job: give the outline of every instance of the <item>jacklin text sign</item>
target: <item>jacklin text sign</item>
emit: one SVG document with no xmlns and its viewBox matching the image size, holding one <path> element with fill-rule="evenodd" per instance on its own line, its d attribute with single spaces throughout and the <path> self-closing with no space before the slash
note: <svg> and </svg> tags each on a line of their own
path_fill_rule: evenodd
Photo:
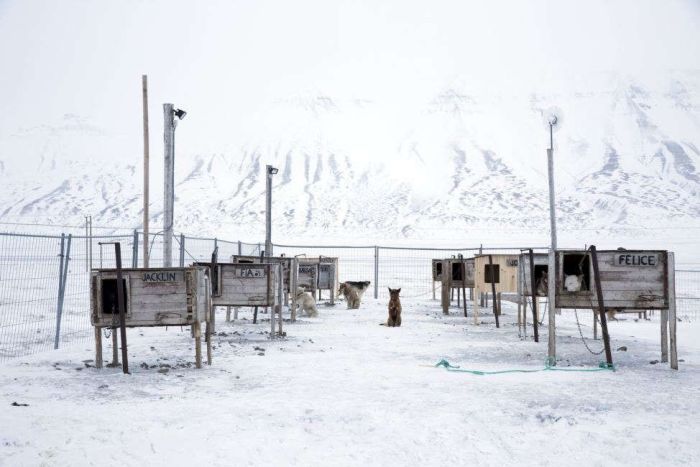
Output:
<svg viewBox="0 0 700 467">
<path fill-rule="evenodd" d="M 177 282 L 177 273 L 173 271 L 155 271 L 151 272 L 147 272 L 143 273 L 143 281 L 149 283 Z"/>
</svg>

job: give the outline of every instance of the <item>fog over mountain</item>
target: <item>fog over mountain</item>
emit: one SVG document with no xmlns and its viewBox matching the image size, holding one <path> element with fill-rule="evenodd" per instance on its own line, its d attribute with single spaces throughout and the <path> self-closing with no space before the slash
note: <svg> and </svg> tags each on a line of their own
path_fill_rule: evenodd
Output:
<svg viewBox="0 0 700 467">
<path fill-rule="evenodd" d="M 457 1 L 431 6 L 420 2 L 294 2 L 210 2 L 196 8 L 177 2 L 8 2 L 0 3 L 0 54 L 7 64 L 0 76 L 0 94 L 5 109 L 0 117 L 0 222 L 77 224 L 89 213 L 95 224 L 137 229 L 142 223 L 142 149 L 140 75 L 150 75 L 152 229 L 159 230 L 162 222 L 162 102 L 171 102 L 189 112 L 176 131 L 176 230 L 193 234 L 257 240 L 264 236 L 264 166 L 271 163 L 281 169 L 274 179 L 274 232 L 276 241 L 471 245 L 517 243 L 547 244 L 549 233 L 546 154 L 549 138 L 542 114 L 551 107 L 561 108 L 562 126 L 555 136 L 557 214 L 563 244 L 640 245 L 682 250 L 687 262 L 700 261 L 695 252 L 700 225 L 700 11 L 696 2 L 588 2 L 575 7 L 557 2 L 491 2 L 486 6 L 466 6 Z"/>
</svg>

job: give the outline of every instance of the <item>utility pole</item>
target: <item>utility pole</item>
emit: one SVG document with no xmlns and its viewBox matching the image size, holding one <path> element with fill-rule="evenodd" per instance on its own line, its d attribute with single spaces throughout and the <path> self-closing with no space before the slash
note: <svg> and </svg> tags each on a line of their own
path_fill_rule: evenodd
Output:
<svg viewBox="0 0 700 467">
<path fill-rule="evenodd" d="M 265 254 L 267 257 L 271 256 L 272 247 L 271 234 L 271 226 L 272 190 L 272 176 L 278 173 L 278 169 L 270 165 L 266 165 L 266 231 Z"/>
<path fill-rule="evenodd" d="M 143 112 L 144 165 L 144 177 L 143 181 L 144 185 L 143 214 L 143 233 L 144 237 L 143 246 L 143 264 L 144 268 L 149 268 L 149 252 L 148 248 L 149 242 L 149 135 L 148 110 L 147 75 L 142 75 L 142 90 Z"/>
<path fill-rule="evenodd" d="M 550 226 L 551 242 L 548 260 L 548 265 L 549 277 L 555 279 L 549 281 L 548 290 L 549 314 L 548 324 L 549 329 L 548 336 L 548 354 L 550 365 L 556 365 L 556 341 L 555 320 L 556 312 L 555 307 L 556 285 L 556 259 L 555 258 L 557 246 L 556 221 L 555 206 L 554 177 L 553 152 L 553 131 L 560 126 L 560 118 L 555 111 L 550 111 L 547 121 L 550 133 L 550 146 L 547 150 L 548 164 L 549 197 L 550 211 Z M 537 300 L 534 296 L 532 300 Z"/>
<path fill-rule="evenodd" d="M 174 143 L 175 129 L 177 125 L 176 115 L 181 121 L 187 113 L 183 110 L 174 108 L 173 104 L 163 103 L 164 115 L 164 220 L 163 231 L 164 235 L 163 258 L 164 267 L 172 267 L 172 247 L 173 233 L 174 211 Z"/>
</svg>

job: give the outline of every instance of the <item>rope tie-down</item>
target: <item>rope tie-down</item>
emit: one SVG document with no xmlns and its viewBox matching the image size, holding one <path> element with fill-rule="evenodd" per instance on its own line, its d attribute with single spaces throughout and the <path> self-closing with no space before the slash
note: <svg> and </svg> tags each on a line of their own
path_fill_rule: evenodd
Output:
<svg viewBox="0 0 700 467">
<path fill-rule="evenodd" d="M 513 369 L 493 371 L 488 371 L 463 369 L 459 366 L 455 366 L 449 363 L 447 360 L 443 359 L 433 366 L 436 368 L 443 367 L 448 371 L 457 372 L 468 373 L 481 376 L 486 375 L 491 375 L 511 373 L 532 373 L 546 371 L 557 371 L 580 372 L 593 372 L 610 370 L 611 371 L 615 371 L 614 365 L 610 365 L 605 362 L 600 362 L 597 368 L 558 368 L 554 366 L 554 360 L 549 356 L 545 361 L 545 367 L 541 369 Z"/>
</svg>

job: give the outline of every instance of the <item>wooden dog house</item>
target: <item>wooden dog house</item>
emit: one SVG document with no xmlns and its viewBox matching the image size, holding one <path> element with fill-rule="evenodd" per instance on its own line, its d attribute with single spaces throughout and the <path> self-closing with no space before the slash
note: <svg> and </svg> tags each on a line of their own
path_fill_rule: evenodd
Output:
<svg viewBox="0 0 700 467">
<path fill-rule="evenodd" d="M 587 309 L 597 310 L 603 326 L 603 335 L 609 360 L 610 351 L 604 314 L 599 311 L 613 310 L 621 312 L 638 312 L 638 310 L 661 310 L 661 349 L 662 361 L 668 361 L 668 334 L 670 330 L 671 368 L 678 369 L 676 334 L 676 318 L 674 254 L 663 250 L 604 250 L 596 251 L 593 246 L 590 250 L 557 250 L 555 256 L 556 275 L 554 298 L 556 308 Z M 581 286 L 576 290 L 566 290 L 565 285 L 567 276 L 578 276 Z M 550 333 L 554 332 L 552 319 L 550 321 Z"/>
<path fill-rule="evenodd" d="M 621 311 L 628 310 L 651 309 L 660 310 L 669 308 L 669 283 L 668 252 L 647 250 L 601 250 L 597 252 L 600 280 L 605 308 L 613 309 Z M 556 308 L 599 309 L 591 253 L 587 250 L 559 250 L 556 254 L 556 291 L 555 298 Z M 565 278 L 570 275 L 576 275 L 582 278 L 582 286 L 580 291 L 568 291 L 564 288 Z"/>
<path fill-rule="evenodd" d="M 319 292 L 318 297 L 320 300 L 322 290 L 328 290 L 330 294 L 330 303 L 334 304 L 335 295 L 339 286 L 338 273 L 338 257 L 332 257 L 320 256 L 318 257 L 297 257 L 299 261 L 299 285 L 312 293 Z"/>
<path fill-rule="evenodd" d="M 201 367 L 201 323 L 205 321 L 207 341 L 210 345 L 210 328 L 211 290 L 207 268 L 195 267 L 175 268 L 122 269 L 122 284 L 124 297 L 125 327 L 182 326 L 192 326 L 195 339 L 197 367 Z M 94 269 L 91 273 L 91 323 L 96 329 L 96 365 L 99 369 L 102 365 L 102 351 L 101 328 L 115 328 L 120 325 L 120 317 L 118 309 L 117 276 L 117 269 Z M 208 344 L 207 349 L 208 362 L 211 363 L 211 350 Z"/>
<path fill-rule="evenodd" d="M 537 322 L 541 313 L 541 307 L 539 303 L 543 297 L 548 297 L 547 291 L 548 287 L 538 288 L 543 277 L 549 278 L 549 255 L 546 253 L 532 253 L 533 270 L 530 266 L 531 259 L 530 253 L 520 253 L 518 260 L 518 320 L 519 333 L 521 329 L 527 334 L 527 320 L 528 298 L 529 296 L 533 314 L 533 323 L 536 341 L 538 338 Z M 535 293 L 536 299 L 532 301 L 533 291 L 533 282 L 531 278 L 534 274 Z"/>
<path fill-rule="evenodd" d="M 474 258 L 450 258 L 446 259 L 432 259 L 433 297 L 435 297 L 435 283 L 439 281 L 442 285 L 441 304 L 443 309 L 443 313 L 447 313 L 452 297 L 452 291 L 457 290 L 458 302 L 461 289 L 463 291 L 464 299 L 466 305 L 466 289 L 473 290 L 475 282 L 475 262 Z"/>
<path fill-rule="evenodd" d="M 480 305 L 479 301 L 481 293 L 490 293 L 494 295 L 492 300 L 496 301 L 496 296 L 500 293 L 512 293 L 514 294 L 518 292 L 518 273 L 519 255 L 515 254 L 501 254 L 483 255 L 474 256 L 475 263 L 474 306 L 474 323 L 478 324 L 478 317 Z"/>
<path fill-rule="evenodd" d="M 282 332 L 282 307 L 284 291 L 283 280 L 283 261 L 272 263 L 215 263 L 211 269 L 212 293 L 212 306 L 218 306 L 237 307 L 241 306 L 264 307 L 269 307 L 273 310 L 270 316 L 271 322 L 271 337 L 275 336 L 275 328 L 276 314 L 279 315 L 278 324 L 280 336 Z M 293 287 L 295 276 L 292 274 L 291 285 Z M 196 264 L 210 266 L 208 262 Z"/>
</svg>

